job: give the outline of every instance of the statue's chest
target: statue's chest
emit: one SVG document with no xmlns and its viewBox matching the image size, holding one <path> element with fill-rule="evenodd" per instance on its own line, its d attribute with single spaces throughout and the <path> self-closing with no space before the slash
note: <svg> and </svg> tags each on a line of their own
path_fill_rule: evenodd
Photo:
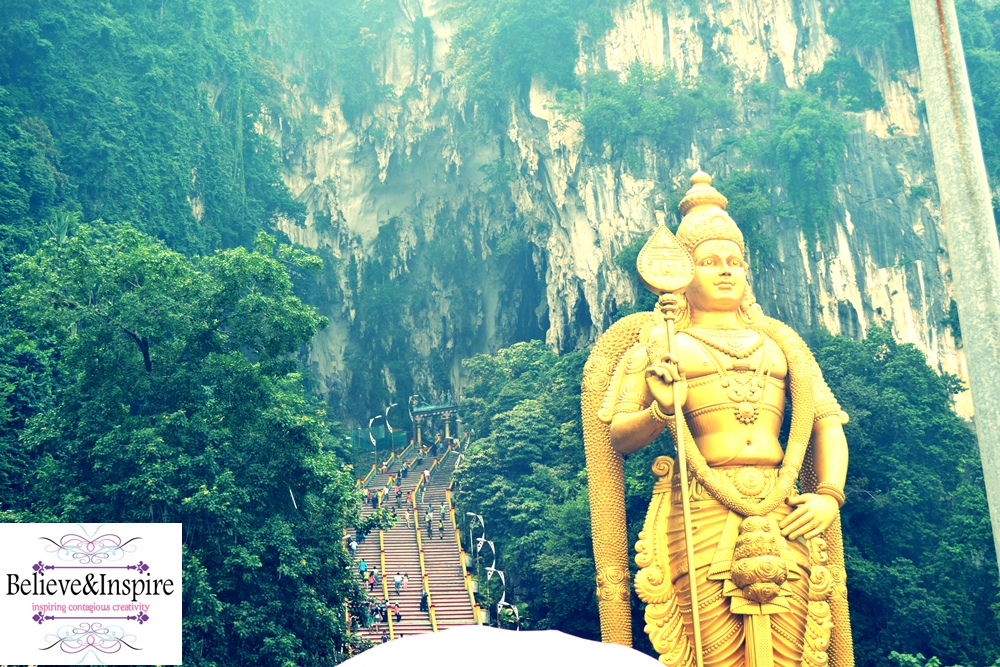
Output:
<svg viewBox="0 0 1000 667">
<path fill-rule="evenodd" d="M 697 338 L 684 332 L 678 339 L 680 356 L 684 364 L 688 381 L 709 376 L 718 376 L 731 387 L 738 387 L 749 382 L 752 377 L 763 381 L 770 379 L 783 382 L 788 375 L 787 362 L 783 353 L 773 341 L 755 332 L 747 332 L 754 335 L 708 337 L 703 335 Z"/>
</svg>

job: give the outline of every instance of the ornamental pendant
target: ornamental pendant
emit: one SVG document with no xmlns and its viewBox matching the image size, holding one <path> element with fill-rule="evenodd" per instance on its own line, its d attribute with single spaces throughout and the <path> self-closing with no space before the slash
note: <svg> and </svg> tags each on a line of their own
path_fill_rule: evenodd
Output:
<svg viewBox="0 0 1000 667">
<path fill-rule="evenodd" d="M 757 420 L 759 413 L 759 409 L 757 405 L 745 401 L 738 404 L 735 410 L 735 414 L 738 421 L 745 425 L 751 425 Z"/>
</svg>

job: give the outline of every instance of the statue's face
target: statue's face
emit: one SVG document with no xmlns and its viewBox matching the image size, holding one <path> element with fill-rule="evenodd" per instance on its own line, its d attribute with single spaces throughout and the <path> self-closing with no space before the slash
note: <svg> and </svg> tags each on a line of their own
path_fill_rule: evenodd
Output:
<svg viewBox="0 0 1000 667">
<path fill-rule="evenodd" d="M 703 312 L 720 312 L 735 311 L 741 304 L 747 285 L 746 265 L 738 245 L 734 241 L 717 239 L 703 242 L 696 247 L 693 256 L 695 271 L 694 277 L 686 291 L 686 296 L 691 309 Z"/>
</svg>

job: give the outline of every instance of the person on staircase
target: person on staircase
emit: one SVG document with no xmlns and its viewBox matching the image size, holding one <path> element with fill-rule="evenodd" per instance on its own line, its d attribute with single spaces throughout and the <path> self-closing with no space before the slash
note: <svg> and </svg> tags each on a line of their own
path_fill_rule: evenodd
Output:
<svg viewBox="0 0 1000 667">
<path fill-rule="evenodd" d="M 401 594 L 402 584 L 402 578 L 401 574 L 397 571 L 393 579 L 394 586 L 397 596 Z"/>
<path fill-rule="evenodd" d="M 368 576 L 368 582 L 369 592 L 374 592 L 375 580 L 374 572 L 370 572 Z"/>
<path fill-rule="evenodd" d="M 419 608 L 421 612 L 429 612 L 428 601 L 428 593 L 425 587 L 422 591 L 421 596 L 420 606 Z"/>
<path fill-rule="evenodd" d="M 444 540 L 444 514 L 439 515 L 438 524 L 439 539 Z"/>
<path fill-rule="evenodd" d="M 401 615 L 400 606 L 398 602 L 397 601 L 393 606 L 394 623 L 400 623 L 401 619 Z"/>
<path fill-rule="evenodd" d="M 395 492 L 396 506 L 397 508 L 401 507 L 402 501 L 402 491 L 401 487 L 398 482 L 395 486 Z"/>
<path fill-rule="evenodd" d="M 411 522 L 409 510 L 407 507 L 405 510 L 404 508 L 404 517 L 406 524 L 407 528 L 411 528 Z"/>
<path fill-rule="evenodd" d="M 428 540 L 432 538 L 433 520 L 433 510 L 428 509 L 426 513 L 426 524 Z"/>
<path fill-rule="evenodd" d="M 407 573 L 404 573 L 402 581 L 402 587 L 404 592 L 406 592 L 408 586 L 409 578 Z"/>
<path fill-rule="evenodd" d="M 362 558 L 358 565 L 360 577 L 363 582 L 366 579 L 367 563 L 363 557 Z"/>
</svg>

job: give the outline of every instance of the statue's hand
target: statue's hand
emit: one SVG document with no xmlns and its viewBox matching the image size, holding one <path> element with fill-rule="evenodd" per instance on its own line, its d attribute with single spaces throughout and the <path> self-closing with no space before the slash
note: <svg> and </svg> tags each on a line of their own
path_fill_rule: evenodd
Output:
<svg viewBox="0 0 1000 667">
<path fill-rule="evenodd" d="M 664 413 L 673 415 L 674 409 L 674 396 L 676 391 L 678 402 L 682 406 L 686 399 L 687 388 L 684 364 L 678 360 L 675 355 L 667 353 L 662 355 L 658 361 L 650 366 L 646 372 L 646 381 L 652 395 Z"/>
<path fill-rule="evenodd" d="M 799 495 L 793 495 L 785 502 L 797 508 L 779 524 L 783 536 L 793 540 L 803 536 L 808 540 L 818 537 L 831 524 L 838 514 L 839 506 L 836 500 L 830 496 L 811 493 L 807 493 Z"/>
</svg>

